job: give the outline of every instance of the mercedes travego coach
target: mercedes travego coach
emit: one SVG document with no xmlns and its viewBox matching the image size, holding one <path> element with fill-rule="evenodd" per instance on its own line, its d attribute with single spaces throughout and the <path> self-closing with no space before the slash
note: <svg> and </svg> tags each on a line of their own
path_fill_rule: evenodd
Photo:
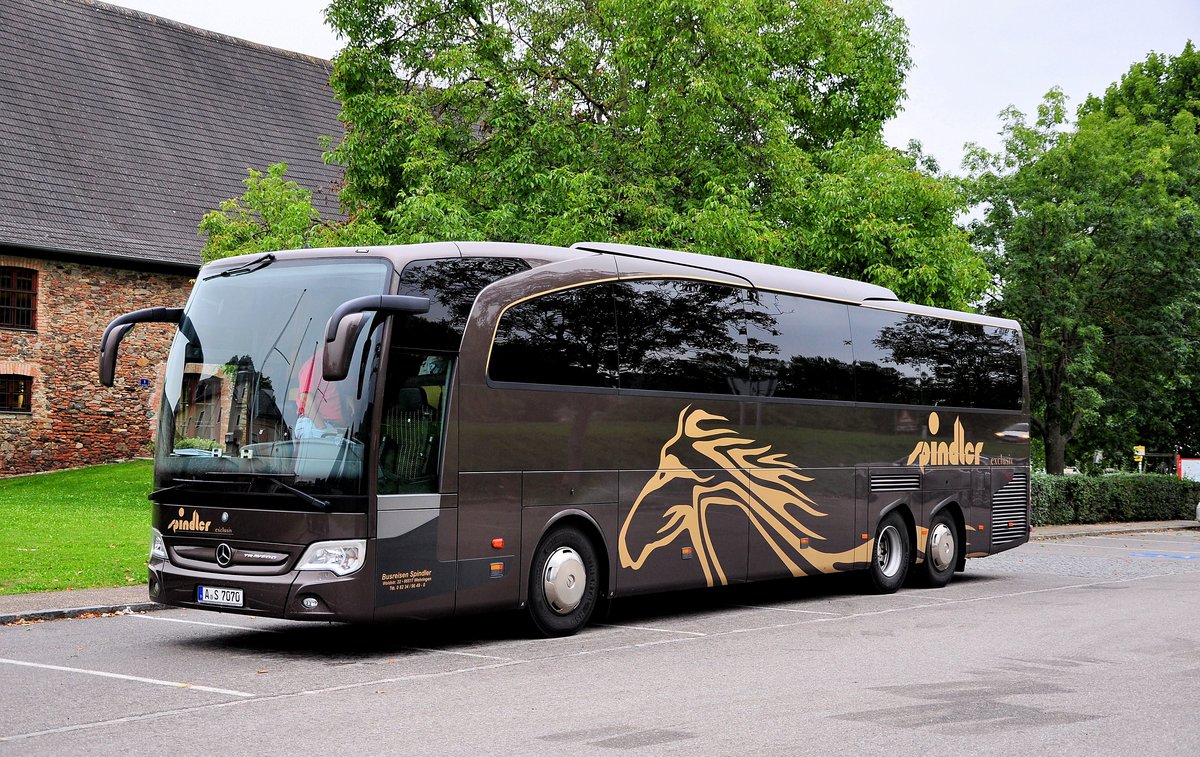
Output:
<svg viewBox="0 0 1200 757">
<path fill-rule="evenodd" d="M 569 249 L 516 244 L 440 243 L 423 245 L 291 251 L 221 260 L 203 267 L 185 309 L 149 308 L 117 317 L 103 335 L 100 382 L 112 386 L 120 340 L 139 321 L 178 324 L 166 369 L 156 446 L 149 595 L 169 605 L 306 620 L 423 618 L 525 607 L 539 632 L 556 636 L 579 631 L 602 601 L 638 594 L 859 569 L 874 591 L 893 592 L 909 577 L 932 587 L 946 584 L 968 559 L 1022 545 L 1029 537 L 1029 416 L 1022 334 L 1014 321 L 902 303 L 886 288 L 823 275 L 716 257 L 609 244 L 580 243 Z"/>
</svg>

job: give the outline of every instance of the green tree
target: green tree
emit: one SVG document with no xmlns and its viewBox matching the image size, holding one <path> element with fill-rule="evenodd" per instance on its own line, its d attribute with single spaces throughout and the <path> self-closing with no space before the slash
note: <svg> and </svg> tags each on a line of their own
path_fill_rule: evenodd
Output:
<svg viewBox="0 0 1200 757">
<path fill-rule="evenodd" d="M 280 250 L 360 244 L 384 243 L 387 239 L 381 228 L 369 218 L 357 218 L 348 222 L 323 221 L 313 204 L 310 192 L 286 177 L 287 164 L 279 163 L 269 167 L 266 173 L 250 169 L 248 178 L 244 180 L 247 190 L 241 197 L 223 201 L 218 209 L 204 215 L 198 230 L 207 237 L 200 256 L 204 262 L 240 254 Z"/>
<path fill-rule="evenodd" d="M 483 238 L 565 244 L 587 239 L 668 246 L 850 275 L 894 287 L 903 298 L 934 304 L 965 307 L 986 285 L 986 270 L 952 221 L 963 200 L 952 184 L 925 171 L 917 156 L 885 148 L 880 138 L 881 124 L 897 112 L 908 61 L 905 27 L 882 0 L 475 0 L 333 0 L 327 16 L 347 44 L 335 61 L 333 81 L 347 131 L 330 156 L 347 170 L 341 202 L 353 218 L 371 218 L 396 242 Z"/>
<path fill-rule="evenodd" d="M 995 155 L 974 146 L 967 155 L 973 190 L 985 216 L 972 226 L 977 244 L 987 252 L 999 299 L 989 309 L 1023 322 L 1028 350 L 1035 427 L 1044 439 L 1048 472 L 1062 473 L 1070 444 L 1084 428 L 1091 428 L 1093 440 L 1126 428 L 1172 386 L 1175 369 L 1190 354 L 1186 317 L 1196 290 L 1197 264 L 1191 252 L 1200 239 L 1200 215 L 1187 183 L 1193 182 L 1200 151 L 1195 115 L 1179 110 L 1169 122 L 1141 119 L 1122 107 L 1111 113 L 1084 108 L 1075 129 L 1068 128 L 1065 98 L 1057 88 L 1047 95 L 1032 125 L 1014 108 L 1002 113 L 1004 148 Z"/>
<path fill-rule="evenodd" d="M 1180 319 L 1190 349 L 1179 357 L 1167 375 L 1153 376 L 1154 384 L 1147 386 L 1135 386 L 1133 391 L 1122 391 L 1110 405 L 1118 405 L 1094 446 L 1105 446 L 1127 457 L 1130 441 L 1143 443 L 1158 451 L 1180 450 L 1187 454 L 1200 454 L 1200 405 L 1194 401 L 1194 392 L 1200 385 L 1200 304 L 1200 296 L 1182 300 Z M 1114 118 L 1127 115 L 1142 125 L 1153 122 L 1172 124 L 1181 112 L 1200 119 L 1200 52 L 1190 40 L 1178 56 L 1150 53 L 1145 60 L 1135 64 L 1100 97 L 1088 97 L 1080 111 Z M 1173 161 L 1179 175 L 1171 193 L 1200 202 L 1200 160 L 1193 154 Z M 1200 284 L 1193 284 L 1192 291 L 1200 290 Z"/>
</svg>

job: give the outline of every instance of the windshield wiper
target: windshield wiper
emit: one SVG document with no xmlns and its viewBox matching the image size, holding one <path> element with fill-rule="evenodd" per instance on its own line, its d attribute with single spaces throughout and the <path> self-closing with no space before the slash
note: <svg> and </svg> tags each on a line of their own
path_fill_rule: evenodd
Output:
<svg viewBox="0 0 1200 757">
<path fill-rule="evenodd" d="M 205 281 L 221 277 L 228 277 L 246 274 L 265 268 L 276 260 L 276 256 L 272 252 L 243 265 L 223 270 L 218 273 L 208 276 L 203 279 Z"/>
<path fill-rule="evenodd" d="M 331 505 L 329 501 L 322 500 L 297 488 L 291 486 L 275 476 L 268 474 L 258 474 L 282 489 L 296 496 L 320 511 L 327 511 Z"/>
<path fill-rule="evenodd" d="M 280 475 L 269 473 L 220 473 L 220 471 L 210 470 L 206 479 L 175 479 L 175 486 L 169 486 L 150 493 L 151 499 L 156 494 L 160 494 L 197 483 L 227 483 L 223 477 L 247 476 L 250 481 L 234 481 L 234 483 L 241 483 L 253 487 L 256 480 L 262 480 L 269 481 L 279 488 L 323 512 L 328 511 L 332 505 L 324 499 L 318 499 L 311 494 L 303 491 L 282 480 Z"/>
<path fill-rule="evenodd" d="M 287 483 L 282 478 L 283 474 L 234 472 L 222 472 L 210 471 L 206 475 L 210 477 L 207 482 L 212 482 L 214 477 L 248 477 L 251 481 L 239 483 L 248 483 L 252 487 L 255 480 L 265 480 L 290 493 L 320 511 L 327 511 L 331 506 L 330 502 L 322 500 Z"/>
<path fill-rule="evenodd" d="M 167 492 L 183 488 L 191 483 L 200 483 L 202 482 L 188 481 L 185 483 L 181 483 L 157 489 L 146 495 L 148 499 L 154 502 L 158 502 L 158 496 Z"/>
</svg>

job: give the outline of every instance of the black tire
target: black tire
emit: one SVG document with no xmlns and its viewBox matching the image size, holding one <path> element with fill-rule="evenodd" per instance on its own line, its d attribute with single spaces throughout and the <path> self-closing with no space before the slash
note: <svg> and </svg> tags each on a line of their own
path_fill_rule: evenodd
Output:
<svg viewBox="0 0 1200 757">
<path fill-rule="evenodd" d="M 529 618 L 534 630 L 539 634 L 549 637 L 567 636 L 575 634 L 587 624 L 597 606 L 600 593 L 598 556 L 590 539 L 576 527 L 564 526 L 553 530 L 545 536 L 535 553 L 531 567 L 528 600 Z M 580 578 L 584 587 L 579 588 Z"/>
<path fill-rule="evenodd" d="M 931 522 L 926 543 L 925 558 L 920 571 L 921 582 L 927 587 L 938 588 L 945 586 L 951 579 L 959 562 L 961 546 L 956 520 L 948 513 L 944 511 L 937 514 Z"/>
<path fill-rule="evenodd" d="M 906 522 L 895 510 L 880 519 L 873 544 L 869 573 L 870 587 L 874 592 L 882 594 L 894 593 L 903 585 L 912 559 L 913 551 L 912 538 Z"/>
</svg>

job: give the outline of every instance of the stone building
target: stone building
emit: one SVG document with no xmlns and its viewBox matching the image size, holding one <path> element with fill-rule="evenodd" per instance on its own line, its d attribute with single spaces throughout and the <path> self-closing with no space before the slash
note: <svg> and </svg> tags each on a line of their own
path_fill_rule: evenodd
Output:
<svg viewBox="0 0 1200 757">
<path fill-rule="evenodd" d="M 248 169 L 286 161 L 289 176 L 312 190 L 326 213 L 336 208 L 337 170 L 323 164 L 319 136 L 340 134 L 339 107 L 329 88 L 329 62 L 224 36 L 93 0 L 3 0 L 0 4 L 0 274 L 0 476 L 76 466 L 147 454 L 157 411 L 155 392 L 171 331 L 166 325 L 139 325 L 123 343 L 116 386 L 105 390 L 97 381 L 98 341 L 107 322 L 121 312 L 154 305 L 182 306 L 200 262 L 197 222 L 223 199 L 240 195 Z"/>
</svg>

